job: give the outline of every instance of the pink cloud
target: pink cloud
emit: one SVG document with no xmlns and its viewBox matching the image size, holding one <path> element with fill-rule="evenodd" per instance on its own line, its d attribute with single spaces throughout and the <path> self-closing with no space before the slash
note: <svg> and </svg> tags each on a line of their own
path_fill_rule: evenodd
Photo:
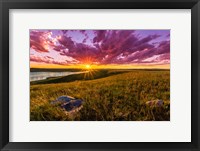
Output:
<svg viewBox="0 0 200 151">
<path fill-rule="evenodd" d="M 43 63 L 52 64 L 65 65 L 69 64 L 66 62 L 62 62 L 56 61 L 52 58 L 48 56 L 43 57 L 31 55 L 30 57 L 30 61 L 35 62 Z"/>
<path fill-rule="evenodd" d="M 78 30 L 78 32 L 82 33 L 85 37 L 81 43 L 77 43 L 73 38 L 68 36 L 68 31 L 62 30 L 61 34 L 52 37 L 52 32 L 40 31 L 30 31 L 30 40 L 31 48 L 38 52 L 48 52 L 50 48 L 55 51 L 59 52 L 60 55 L 70 57 L 79 62 L 80 63 L 84 63 L 89 60 L 91 63 L 108 64 L 114 63 L 115 64 L 141 63 L 156 55 L 160 56 L 159 60 L 157 59 L 153 59 L 148 62 L 157 63 L 162 62 L 162 59 L 167 61 L 164 62 L 169 62 L 170 58 L 170 41 L 166 39 L 171 35 L 168 34 L 163 41 L 156 41 L 161 35 L 156 34 L 152 34 L 141 37 L 139 37 L 137 33 L 136 35 L 134 30 L 93 30 L 94 36 L 91 45 L 85 42 L 90 38 L 86 31 L 87 30 Z M 41 58 L 34 61 L 42 61 L 46 63 L 51 62 L 52 64 L 51 58 Z M 70 32 L 74 32 L 71 29 Z"/>
<path fill-rule="evenodd" d="M 51 34 L 53 33 L 49 32 L 39 31 L 35 30 L 31 30 L 30 33 L 30 48 L 31 48 L 38 52 L 49 52 L 49 46 L 54 45 L 54 43 L 51 38 Z"/>
</svg>

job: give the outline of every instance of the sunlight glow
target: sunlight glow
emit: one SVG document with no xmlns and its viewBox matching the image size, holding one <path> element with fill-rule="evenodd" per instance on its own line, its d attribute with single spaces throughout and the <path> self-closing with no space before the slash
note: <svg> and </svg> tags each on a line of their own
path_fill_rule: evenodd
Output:
<svg viewBox="0 0 200 151">
<path fill-rule="evenodd" d="M 36 63 L 32 62 L 30 65 L 31 68 L 45 68 L 54 69 L 52 68 L 57 69 L 82 69 L 87 70 L 85 69 L 89 70 L 102 69 L 170 69 L 170 64 L 164 64 L 158 65 L 148 64 L 144 65 L 146 64 L 141 65 L 133 64 L 127 64 L 121 65 L 117 64 L 103 65 L 97 65 L 85 64 L 69 65 L 62 65 L 50 64 L 46 64 Z M 87 66 L 88 65 L 90 66 Z M 90 68 L 87 68 L 88 67 Z"/>
<path fill-rule="evenodd" d="M 88 64 L 86 65 L 85 66 L 86 69 L 91 69 L 91 65 Z"/>
</svg>

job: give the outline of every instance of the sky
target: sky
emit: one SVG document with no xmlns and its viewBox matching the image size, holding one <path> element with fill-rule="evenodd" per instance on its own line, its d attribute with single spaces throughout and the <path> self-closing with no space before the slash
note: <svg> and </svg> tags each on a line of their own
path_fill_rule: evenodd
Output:
<svg viewBox="0 0 200 151">
<path fill-rule="evenodd" d="M 30 30 L 30 67 L 39 68 L 78 68 L 85 65 L 90 65 L 96 68 L 169 68 L 170 60 L 170 30 L 37 30 L 33 29 L 35 30 Z"/>
</svg>

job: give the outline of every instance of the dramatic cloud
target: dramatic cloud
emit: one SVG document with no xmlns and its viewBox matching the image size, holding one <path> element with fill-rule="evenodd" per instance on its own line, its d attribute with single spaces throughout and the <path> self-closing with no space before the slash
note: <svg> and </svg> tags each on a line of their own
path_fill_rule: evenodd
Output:
<svg viewBox="0 0 200 151">
<path fill-rule="evenodd" d="M 30 35 L 30 48 L 31 48 L 38 52 L 49 52 L 50 47 L 53 47 L 56 43 L 56 39 L 52 38 L 52 32 L 48 31 L 43 31 L 31 30 Z"/>
<path fill-rule="evenodd" d="M 63 62 L 56 61 L 52 58 L 48 56 L 43 57 L 31 55 L 30 57 L 30 61 L 35 62 L 41 63 L 54 64 L 63 65 L 67 65 L 67 61 Z"/>
<path fill-rule="evenodd" d="M 170 35 L 169 30 L 164 30 L 166 31 L 159 30 L 159 32 L 156 30 L 151 31 L 151 33 L 143 31 L 131 30 L 67 30 L 61 30 L 63 31 L 55 30 L 50 31 L 36 30 L 30 30 L 30 44 L 31 50 L 34 50 L 40 53 L 51 53 L 50 50 L 58 52 L 62 56 L 74 58 L 75 62 L 65 61 L 64 64 L 79 62 L 79 63 L 110 64 L 123 64 L 140 63 L 169 64 L 170 60 L 170 40 L 169 42 Z M 52 54 L 51 58 L 45 57 L 47 58 L 38 57 L 41 59 L 31 59 L 31 61 L 49 63 L 49 62 L 53 63 L 53 59 Z M 59 63 L 63 64 L 63 61 Z M 59 64 L 57 61 L 55 64 Z"/>
</svg>

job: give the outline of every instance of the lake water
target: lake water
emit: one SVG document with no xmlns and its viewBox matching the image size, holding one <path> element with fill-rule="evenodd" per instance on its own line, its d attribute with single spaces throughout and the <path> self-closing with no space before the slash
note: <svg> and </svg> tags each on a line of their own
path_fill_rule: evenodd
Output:
<svg viewBox="0 0 200 151">
<path fill-rule="evenodd" d="M 75 74 L 85 73 L 83 72 L 30 72 L 30 81 L 34 81 L 46 79 L 50 77 L 54 77 L 65 76 Z"/>
</svg>

